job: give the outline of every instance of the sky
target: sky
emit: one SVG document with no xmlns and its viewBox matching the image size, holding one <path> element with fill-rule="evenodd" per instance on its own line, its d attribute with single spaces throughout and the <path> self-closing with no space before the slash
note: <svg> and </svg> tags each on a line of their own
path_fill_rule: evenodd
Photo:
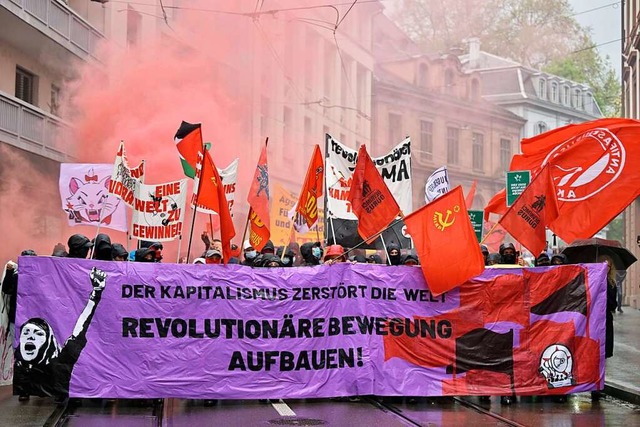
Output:
<svg viewBox="0 0 640 427">
<path fill-rule="evenodd" d="M 609 55 L 611 64 L 619 77 L 621 74 L 621 26 L 621 1 L 609 0 L 569 0 L 576 14 L 575 18 L 581 25 L 590 27 L 592 31 L 592 37 L 598 48 L 601 56 Z"/>
</svg>

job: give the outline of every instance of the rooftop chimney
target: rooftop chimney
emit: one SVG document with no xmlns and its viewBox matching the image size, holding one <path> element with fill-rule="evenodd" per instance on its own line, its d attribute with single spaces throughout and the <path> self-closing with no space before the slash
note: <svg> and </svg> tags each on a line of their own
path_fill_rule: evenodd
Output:
<svg viewBox="0 0 640 427">
<path fill-rule="evenodd" d="M 472 70 L 478 67 L 480 58 L 480 38 L 475 37 L 467 39 L 469 56 L 469 65 Z"/>
</svg>

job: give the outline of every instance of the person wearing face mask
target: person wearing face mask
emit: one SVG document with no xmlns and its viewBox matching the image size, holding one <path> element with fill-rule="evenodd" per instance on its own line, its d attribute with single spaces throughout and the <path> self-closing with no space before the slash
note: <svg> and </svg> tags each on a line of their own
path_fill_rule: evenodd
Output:
<svg viewBox="0 0 640 427">
<path fill-rule="evenodd" d="M 402 257 L 401 253 L 400 248 L 397 244 L 392 243 L 387 246 L 387 256 L 390 265 L 401 265 Z"/>
<path fill-rule="evenodd" d="M 222 262 L 222 253 L 219 251 L 215 249 L 211 249 L 206 251 L 205 256 L 205 260 L 206 264 L 221 264 Z"/>
<path fill-rule="evenodd" d="M 282 255 L 283 251 L 283 247 L 279 247 L 277 250 L 276 256 L 281 259 L 283 265 L 281 266 L 286 267 L 293 267 L 293 266 L 295 262 L 295 253 L 291 250 L 288 247 L 284 255 L 283 257 Z"/>
<path fill-rule="evenodd" d="M 137 262 L 155 262 L 156 257 L 155 250 L 151 248 L 140 248 L 135 251 L 134 257 L 134 261 Z"/>
<path fill-rule="evenodd" d="M 307 242 L 300 246 L 300 251 L 302 259 L 301 266 L 313 266 L 320 265 L 323 254 L 323 251 L 320 242 Z"/>
<path fill-rule="evenodd" d="M 245 240 L 243 244 L 243 251 L 244 259 L 241 264 L 247 266 L 253 266 L 253 262 L 257 256 L 258 254 L 256 250 L 254 249 L 249 240 Z"/>
<path fill-rule="evenodd" d="M 501 256 L 501 264 L 513 265 L 517 265 L 517 252 L 513 243 L 502 243 L 499 248 L 499 253 Z"/>
</svg>

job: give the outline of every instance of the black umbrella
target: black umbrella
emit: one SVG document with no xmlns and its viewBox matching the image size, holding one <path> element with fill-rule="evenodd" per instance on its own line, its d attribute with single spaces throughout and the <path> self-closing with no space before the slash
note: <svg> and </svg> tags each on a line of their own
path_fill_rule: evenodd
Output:
<svg viewBox="0 0 640 427">
<path fill-rule="evenodd" d="M 637 258 L 617 240 L 610 240 L 598 238 L 578 240 L 573 242 L 562 251 L 567 257 L 571 263 L 582 263 L 597 262 L 599 257 L 603 255 L 609 255 L 613 260 L 617 270 L 625 270 L 631 265 L 637 261 Z"/>
</svg>

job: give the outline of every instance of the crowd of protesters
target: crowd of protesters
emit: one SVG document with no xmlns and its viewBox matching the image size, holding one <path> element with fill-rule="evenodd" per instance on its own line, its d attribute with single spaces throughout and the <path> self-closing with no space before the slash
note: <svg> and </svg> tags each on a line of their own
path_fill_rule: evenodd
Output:
<svg viewBox="0 0 640 427">
<path fill-rule="evenodd" d="M 357 263 L 416 266 L 420 264 L 418 257 L 413 251 L 403 254 L 400 246 L 392 243 L 386 246 L 385 259 L 377 252 L 366 256 L 366 251 L 355 249 L 347 252 L 341 245 L 335 244 L 324 247 L 320 242 L 307 242 L 300 246 L 294 243 L 276 248 L 269 240 L 259 252 L 246 240 L 240 249 L 236 244 L 231 244 L 231 252 L 227 263 L 259 268 L 328 265 L 339 263 Z M 126 262 L 163 262 L 163 245 L 159 242 L 142 241 L 137 249 L 129 252 L 122 244 L 111 242 L 109 235 L 101 233 L 92 240 L 82 234 L 74 234 L 68 240 L 66 248 L 61 242 L 55 246 L 51 256 L 83 259 L 89 257 L 96 260 Z M 512 243 L 501 244 L 498 253 L 490 253 L 486 245 L 480 245 L 486 267 L 535 267 L 567 264 L 568 260 L 563 253 L 551 254 L 542 251 L 529 266 L 520 255 Z M 617 308 L 621 312 L 617 296 L 617 277 L 612 260 L 605 257 L 599 261 L 606 261 L 609 267 L 607 294 L 606 335 L 606 358 L 613 356 L 613 314 Z M 2 284 L 2 293 L 9 297 L 8 315 L 10 324 L 15 325 L 16 304 L 18 280 L 18 266 L 16 262 L 10 261 L 5 265 L 6 271 Z M 223 264 L 223 255 L 222 242 L 217 239 L 210 239 L 206 232 L 201 235 L 204 247 L 203 253 L 192 261 L 193 264 Z M 501 403 L 507 405 L 515 402 L 515 396 L 501 396 Z M 20 256 L 37 256 L 34 250 L 23 250 Z M 21 401 L 29 400 L 29 395 L 18 396 Z M 555 400 L 566 401 L 566 396 L 557 396 Z M 489 396 L 481 396 L 480 401 L 487 401 Z M 598 399 L 600 394 L 594 391 L 593 398 Z M 188 262 L 186 258 L 181 258 L 180 263 Z M 204 404 L 216 402 L 208 400 Z"/>
</svg>

